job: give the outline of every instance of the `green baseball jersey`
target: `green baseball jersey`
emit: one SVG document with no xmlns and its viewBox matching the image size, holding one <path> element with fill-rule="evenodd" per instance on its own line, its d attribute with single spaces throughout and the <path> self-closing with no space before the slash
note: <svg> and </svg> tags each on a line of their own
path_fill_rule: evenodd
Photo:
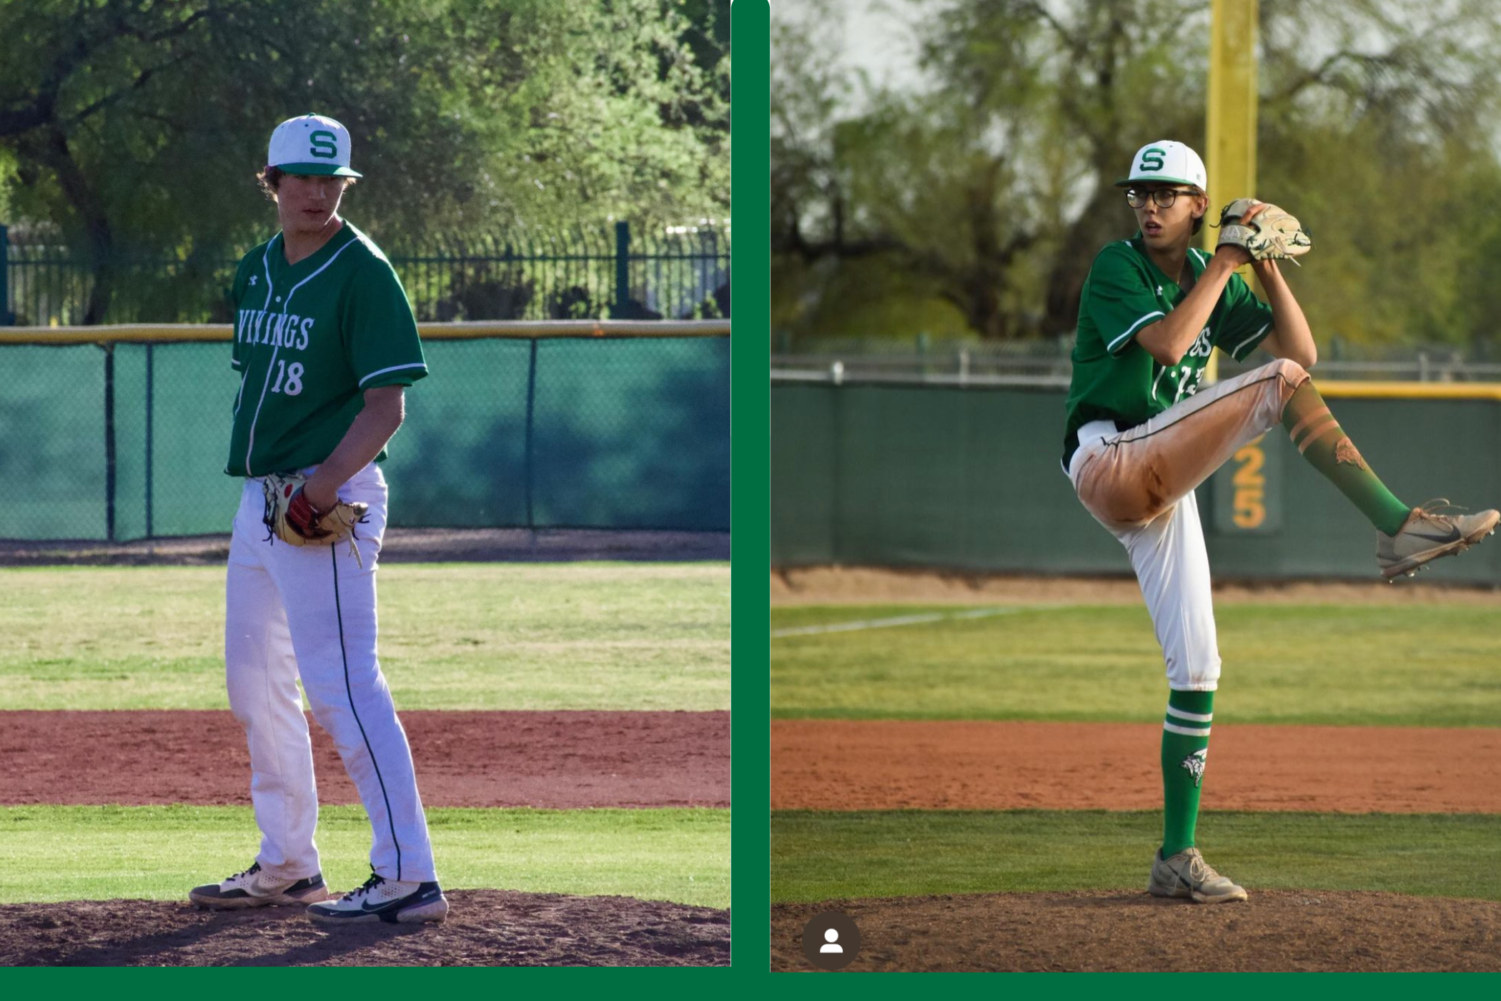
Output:
<svg viewBox="0 0 1501 1001">
<path fill-rule="evenodd" d="M 241 261 L 230 294 L 236 317 L 231 365 L 243 375 L 235 404 L 227 473 L 232 476 L 261 476 L 322 463 L 338 445 L 363 406 L 363 391 L 377 387 L 411 384 L 428 374 L 415 321 L 402 285 L 383 252 L 348 221 L 319 251 L 291 266 L 286 261 L 281 233 L 254 249 Z"/>
<path fill-rule="evenodd" d="M 1238 361 L 1248 356 L 1265 338 L 1274 323 L 1270 307 L 1257 298 L 1239 275 L 1232 275 L 1199 336 L 1175 365 L 1163 366 L 1134 340 L 1138 331 L 1163 317 L 1182 302 L 1187 294 L 1149 259 L 1139 231 L 1134 238 L 1109 244 L 1096 256 L 1082 291 L 1072 364 L 1063 463 L 1065 470 L 1078 446 L 1078 428 L 1094 420 L 1113 420 L 1122 428 L 1139 425 L 1197 391 L 1213 347 L 1219 347 Z M 1197 280 L 1207 267 L 1210 255 L 1191 247 L 1186 258 Z"/>
</svg>

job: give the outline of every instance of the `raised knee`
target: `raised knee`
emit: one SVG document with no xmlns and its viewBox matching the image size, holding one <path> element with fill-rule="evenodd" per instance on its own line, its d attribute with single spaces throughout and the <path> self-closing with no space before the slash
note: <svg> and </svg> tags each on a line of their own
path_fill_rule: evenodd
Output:
<svg viewBox="0 0 1501 1001">
<path fill-rule="evenodd" d="M 1309 379 L 1309 374 L 1304 367 L 1297 362 L 1286 358 L 1280 358 L 1271 363 L 1271 367 L 1281 378 L 1286 383 L 1294 389 Z"/>
</svg>

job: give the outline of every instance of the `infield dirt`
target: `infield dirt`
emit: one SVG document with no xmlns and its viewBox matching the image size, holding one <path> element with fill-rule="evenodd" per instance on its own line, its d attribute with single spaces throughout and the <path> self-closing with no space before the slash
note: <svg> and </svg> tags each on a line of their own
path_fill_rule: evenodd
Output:
<svg viewBox="0 0 1501 1001">
<path fill-rule="evenodd" d="M 858 810 L 913 809 L 1083 809 L 1136 810 L 1160 808 L 1162 778 L 1158 759 L 1162 730 L 1159 724 L 990 721 L 826 720 L 771 720 L 771 801 L 773 809 Z M 1308 726 L 1223 725 L 1216 721 L 1212 744 L 1213 780 L 1205 789 L 1203 803 L 1207 810 L 1306 811 L 1344 813 L 1501 813 L 1501 730 Z"/>
<path fill-rule="evenodd" d="M 861 931 L 860 951 L 848 971 L 1250 971 L 1501 971 L 1501 903 L 1362 892 L 1256 891 L 1248 902 L 1207 905 L 1155 898 L 1143 893 L 1102 892 L 966 895 L 774 905 L 772 911 L 772 970 L 811 970 L 800 946 L 805 922 L 825 910 L 842 910 L 856 921 Z"/>
<path fill-rule="evenodd" d="M 425 803 L 430 806 L 479 807 L 527 806 L 562 809 L 597 807 L 730 806 L 730 717 L 728 712 L 546 712 L 410 711 L 402 713 Z M 0 711 L 0 751 L 8 765 L 0 771 L 0 804 L 248 804 L 250 767 L 243 730 L 228 711 Z M 358 804 L 358 798 L 329 737 L 310 720 L 320 800 L 326 804 Z"/>
<path fill-rule="evenodd" d="M 846 567 L 813 567 L 775 570 L 770 573 L 770 605 L 775 606 L 818 604 L 836 605 L 929 604 L 1142 604 L 1140 589 L 1134 578 L 1074 578 L 979 574 L 937 570 Z M 1436 604 L 1501 605 L 1501 588 L 1416 581 L 1329 582 L 1325 581 L 1249 582 L 1215 580 L 1213 596 L 1215 603 L 1250 602 L 1266 604 Z"/>
</svg>

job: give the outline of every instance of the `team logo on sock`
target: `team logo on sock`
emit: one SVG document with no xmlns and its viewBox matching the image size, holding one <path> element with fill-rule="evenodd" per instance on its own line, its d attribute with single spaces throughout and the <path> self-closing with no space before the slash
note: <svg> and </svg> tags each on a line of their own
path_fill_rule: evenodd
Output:
<svg viewBox="0 0 1501 1001">
<path fill-rule="evenodd" d="M 1194 784 L 1196 788 L 1201 786 L 1204 771 L 1207 757 L 1207 748 L 1193 752 L 1181 762 L 1181 766 L 1187 770 L 1194 777 Z"/>
<path fill-rule="evenodd" d="M 1336 464 L 1352 464 L 1361 469 L 1367 469 L 1362 457 L 1352 442 L 1347 437 L 1342 439 L 1336 444 L 1335 454 Z"/>
</svg>

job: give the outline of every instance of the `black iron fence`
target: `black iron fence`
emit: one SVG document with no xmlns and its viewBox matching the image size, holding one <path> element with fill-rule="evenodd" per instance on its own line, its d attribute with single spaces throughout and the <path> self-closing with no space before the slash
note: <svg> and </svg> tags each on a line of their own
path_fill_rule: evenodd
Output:
<svg viewBox="0 0 1501 1001">
<path fill-rule="evenodd" d="M 730 236 L 728 228 L 706 225 L 669 227 L 646 232 L 620 221 L 608 229 L 455 239 L 408 247 L 397 243 L 384 248 L 402 279 L 419 321 L 538 319 L 710 319 L 729 317 Z M 100 266 L 44 229 L 0 227 L 0 322 L 23 326 L 80 325 L 93 320 L 100 323 L 183 322 L 229 322 L 230 312 L 225 296 L 241 253 L 194 251 L 168 256 L 121 252 Z M 101 275 L 109 294 L 101 295 Z"/>
</svg>

